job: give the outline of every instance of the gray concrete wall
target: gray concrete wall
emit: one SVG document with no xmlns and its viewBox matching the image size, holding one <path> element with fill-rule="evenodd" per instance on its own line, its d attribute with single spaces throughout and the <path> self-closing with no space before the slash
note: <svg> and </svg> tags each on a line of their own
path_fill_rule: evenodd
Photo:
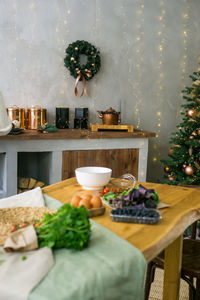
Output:
<svg viewBox="0 0 200 300">
<path fill-rule="evenodd" d="M 149 149 L 148 180 L 155 181 L 160 177 L 163 171 L 158 159 L 168 156 L 168 143 L 171 133 L 176 130 L 176 125 L 180 120 L 180 106 L 183 101 L 180 93 L 183 88 L 190 83 L 189 75 L 198 68 L 197 58 L 200 54 L 199 47 L 200 37 L 199 33 L 200 23 L 199 13 L 200 9 L 200 1 L 196 0 L 133 0 L 0 0 L 0 89 L 3 95 L 6 106 L 16 105 L 27 108 L 33 105 L 39 105 L 48 109 L 48 122 L 53 122 L 55 118 L 55 106 L 65 106 L 71 108 L 71 120 L 73 120 L 73 111 L 75 107 L 89 107 L 90 122 L 99 122 L 96 110 L 104 110 L 111 106 L 118 110 L 121 104 L 122 122 L 131 124 L 142 129 L 156 132 L 159 137 L 151 140 Z M 79 39 L 88 41 L 93 44 L 100 50 L 102 63 L 101 69 L 92 80 L 87 82 L 88 97 L 77 98 L 74 94 L 74 80 L 64 66 L 63 60 L 68 44 Z"/>
</svg>

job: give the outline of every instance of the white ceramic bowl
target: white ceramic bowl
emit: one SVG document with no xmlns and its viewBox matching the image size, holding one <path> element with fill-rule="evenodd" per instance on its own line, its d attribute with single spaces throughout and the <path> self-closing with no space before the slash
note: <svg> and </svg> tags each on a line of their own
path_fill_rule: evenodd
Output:
<svg viewBox="0 0 200 300">
<path fill-rule="evenodd" d="M 107 184 L 108 184 L 109 181 L 111 176 L 112 170 L 108 168 L 102 167 L 90 166 L 92 167 L 83 167 L 75 169 L 75 172 L 76 178 L 79 184 L 85 189 L 92 190 L 96 190 L 100 189 Z"/>
</svg>

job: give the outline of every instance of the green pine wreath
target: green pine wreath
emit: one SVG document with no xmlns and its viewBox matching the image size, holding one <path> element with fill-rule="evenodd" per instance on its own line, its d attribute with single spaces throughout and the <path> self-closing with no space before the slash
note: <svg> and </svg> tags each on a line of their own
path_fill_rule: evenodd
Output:
<svg viewBox="0 0 200 300">
<path fill-rule="evenodd" d="M 69 45 L 65 52 L 66 52 L 66 56 L 64 59 L 64 63 L 65 67 L 69 70 L 71 75 L 75 78 L 76 78 L 81 74 L 86 80 L 90 80 L 99 70 L 101 65 L 100 52 L 92 45 L 86 41 L 82 41 L 78 40 L 77 41 L 70 44 Z M 80 65 L 80 54 L 83 54 L 87 56 L 87 63 L 83 65 Z M 81 77 L 80 80 L 82 80 Z"/>
</svg>

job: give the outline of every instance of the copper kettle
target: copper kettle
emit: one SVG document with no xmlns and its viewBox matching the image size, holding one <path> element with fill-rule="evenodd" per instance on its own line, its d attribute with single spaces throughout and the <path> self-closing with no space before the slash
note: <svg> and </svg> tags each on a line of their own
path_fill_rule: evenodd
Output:
<svg viewBox="0 0 200 300">
<path fill-rule="evenodd" d="M 106 125 L 117 125 L 119 121 L 119 116 L 120 112 L 117 112 L 111 107 L 105 111 L 96 111 L 98 112 L 98 116 L 101 120 L 102 118 L 102 123 Z"/>
</svg>

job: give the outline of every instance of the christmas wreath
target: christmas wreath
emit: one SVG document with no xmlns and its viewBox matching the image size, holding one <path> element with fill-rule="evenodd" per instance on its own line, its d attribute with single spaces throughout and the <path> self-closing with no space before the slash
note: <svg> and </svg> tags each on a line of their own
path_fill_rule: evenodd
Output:
<svg viewBox="0 0 200 300">
<path fill-rule="evenodd" d="M 66 56 L 64 59 L 64 63 L 65 67 L 69 70 L 71 75 L 75 78 L 76 78 L 75 89 L 75 95 L 78 96 L 77 83 L 78 85 L 79 80 L 83 82 L 83 90 L 81 96 L 82 96 L 84 92 L 86 96 L 87 94 L 86 86 L 85 84 L 85 80 L 89 80 L 97 73 L 101 66 L 100 53 L 94 46 L 89 43 L 85 41 L 83 41 L 77 40 L 77 41 L 70 44 L 69 45 L 65 52 L 66 52 Z M 83 54 L 87 56 L 87 61 L 85 64 L 81 65 L 80 60 L 80 55 Z"/>
</svg>

